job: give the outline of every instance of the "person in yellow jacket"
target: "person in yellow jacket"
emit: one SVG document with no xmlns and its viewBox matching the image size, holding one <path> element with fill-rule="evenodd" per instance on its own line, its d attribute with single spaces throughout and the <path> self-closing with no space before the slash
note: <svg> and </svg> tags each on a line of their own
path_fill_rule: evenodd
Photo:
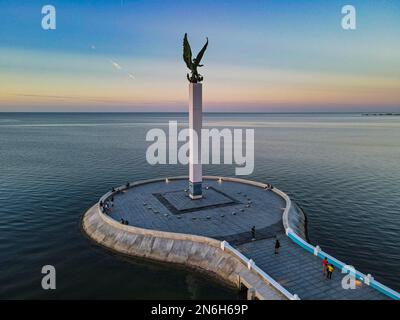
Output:
<svg viewBox="0 0 400 320">
<path fill-rule="evenodd" d="M 327 271 L 327 278 L 330 279 L 332 278 L 332 275 L 334 268 L 332 264 L 328 264 Z"/>
</svg>

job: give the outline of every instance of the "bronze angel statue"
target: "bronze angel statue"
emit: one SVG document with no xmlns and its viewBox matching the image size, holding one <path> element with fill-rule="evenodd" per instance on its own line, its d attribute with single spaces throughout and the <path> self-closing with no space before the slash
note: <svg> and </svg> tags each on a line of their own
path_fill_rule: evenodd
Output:
<svg viewBox="0 0 400 320">
<path fill-rule="evenodd" d="M 196 58 L 192 59 L 192 54 L 191 50 L 190 45 L 187 38 L 187 34 L 185 33 L 183 41 L 183 58 L 188 68 L 191 72 L 191 75 L 187 74 L 187 78 L 189 82 L 193 83 L 197 83 L 202 81 L 204 77 L 200 75 L 197 70 L 198 67 L 202 67 L 203 65 L 199 64 L 207 48 L 208 44 L 208 37 L 205 44 L 198 54 L 197 54 Z"/>
</svg>

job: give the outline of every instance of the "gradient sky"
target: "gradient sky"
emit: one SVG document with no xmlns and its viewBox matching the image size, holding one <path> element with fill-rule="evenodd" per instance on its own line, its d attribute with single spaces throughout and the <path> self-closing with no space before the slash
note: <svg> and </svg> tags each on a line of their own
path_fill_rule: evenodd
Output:
<svg viewBox="0 0 400 320">
<path fill-rule="evenodd" d="M 192 49 L 196 54 L 208 35 L 210 43 L 203 60 L 205 66 L 200 71 L 204 76 L 204 102 L 206 111 L 264 111 L 268 112 L 339 111 L 400 111 L 400 1 L 392 0 L 338 1 L 334 0 L 296 1 L 150 1 L 110 0 L 106 1 L 0 0 L 0 111 L 186 111 L 188 91 L 185 66 L 182 60 L 182 40 L 184 32 L 188 32 Z M 346 31 L 341 28 L 341 7 L 346 4 L 353 4 L 357 11 L 357 31 Z M 41 27 L 41 7 L 46 4 L 53 4 L 57 11 L 57 30 L 44 31 Z"/>
</svg>

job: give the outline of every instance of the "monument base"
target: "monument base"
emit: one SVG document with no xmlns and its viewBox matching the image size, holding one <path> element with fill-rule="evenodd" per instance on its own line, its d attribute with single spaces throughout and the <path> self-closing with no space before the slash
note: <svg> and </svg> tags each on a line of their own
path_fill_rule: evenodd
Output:
<svg viewBox="0 0 400 320">
<path fill-rule="evenodd" d="M 202 182 L 195 182 L 189 181 L 189 197 L 194 200 L 195 199 L 201 199 L 202 197 Z"/>
</svg>

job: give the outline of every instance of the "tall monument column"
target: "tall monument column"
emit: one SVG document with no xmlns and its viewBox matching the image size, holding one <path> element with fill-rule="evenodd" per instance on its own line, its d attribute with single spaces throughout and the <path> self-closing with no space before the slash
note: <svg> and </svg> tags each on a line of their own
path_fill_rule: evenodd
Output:
<svg viewBox="0 0 400 320">
<path fill-rule="evenodd" d="M 189 131 L 190 129 L 189 138 L 189 195 L 191 199 L 198 199 L 202 197 L 202 175 L 201 152 L 201 139 L 202 117 L 202 83 L 189 83 Z"/>
<path fill-rule="evenodd" d="M 208 45 L 208 37 L 206 42 L 195 58 L 193 58 L 191 49 L 186 32 L 183 41 L 183 59 L 187 67 L 191 73 L 186 75 L 189 82 L 189 195 L 191 199 L 198 199 L 202 198 L 202 180 L 201 147 L 202 112 L 202 86 L 203 76 L 198 72 L 197 68 L 202 67 L 200 63 Z"/>
</svg>

